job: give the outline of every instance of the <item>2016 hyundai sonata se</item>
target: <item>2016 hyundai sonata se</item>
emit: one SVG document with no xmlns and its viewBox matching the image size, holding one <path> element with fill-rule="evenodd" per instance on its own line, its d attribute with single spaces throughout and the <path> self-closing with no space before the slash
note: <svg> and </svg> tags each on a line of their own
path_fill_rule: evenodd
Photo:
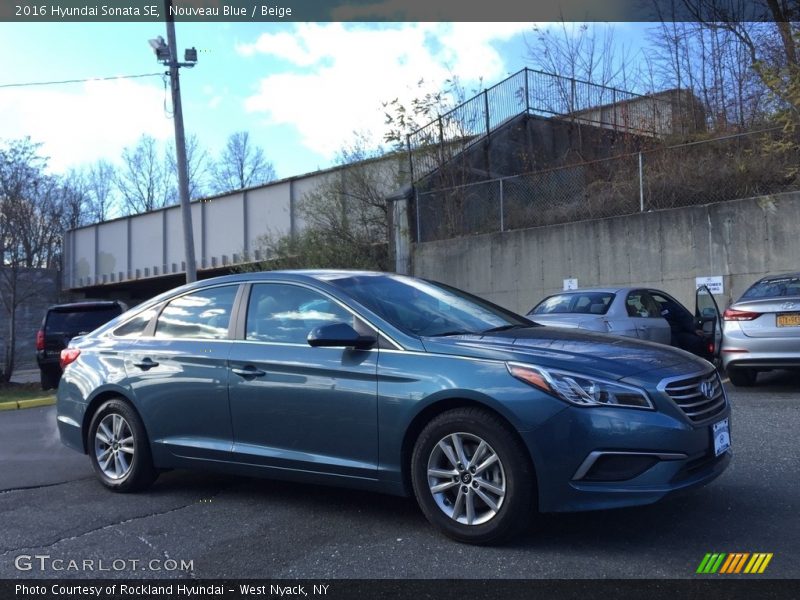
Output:
<svg viewBox="0 0 800 600">
<path fill-rule="evenodd" d="M 187 285 L 148 301 L 74 343 L 61 354 L 65 369 L 58 393 L 58 423 L 63 443 L 88 455 L 99 478 L 110 489 L 128 492 L 147 487 L 160 469 L 191 467 L 413 495 L 431 524 L 458 541 L 491 544 L 522 530 L 536 511 L 572 511 L 649 504 L 672 492 L 710 482 L 730 463 L 729 404 L 712 364 L 678 349 L 621 337 L 545 327 L 474 296 L 442 284 L 392 274 L 342 271 L 297 271 L 232 275 Z"/>
</svg>

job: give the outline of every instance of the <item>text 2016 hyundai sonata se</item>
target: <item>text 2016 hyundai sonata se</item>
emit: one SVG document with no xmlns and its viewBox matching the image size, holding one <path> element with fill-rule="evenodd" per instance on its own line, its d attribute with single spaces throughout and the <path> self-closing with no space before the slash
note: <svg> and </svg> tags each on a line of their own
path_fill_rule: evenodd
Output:
<svg viewBox="0 0 800 600">
<path fill-rule="evenodd" d="M 545 327 L 449 286 L 398 275 L 345 271 L 298 271 L 232 275 L 187 285 L 147 301 L 63 350 L 64 375 L 58 390 L 58 424 L 63 442 L 89 456 L 100 481 L 115 491 L 135 491 L 150 485 L 159 469 L 192 467 L 414 495 L 430 523 L 451 537 L 465 542 L 492 543 L 521 530 L 537 511 L 571 511 L 652 504 L 672 491 L 707 483 L 723 472 L 730 460 L 729 405 L 713 365 L 678 349 L 625 338 Z"/>
</svg>

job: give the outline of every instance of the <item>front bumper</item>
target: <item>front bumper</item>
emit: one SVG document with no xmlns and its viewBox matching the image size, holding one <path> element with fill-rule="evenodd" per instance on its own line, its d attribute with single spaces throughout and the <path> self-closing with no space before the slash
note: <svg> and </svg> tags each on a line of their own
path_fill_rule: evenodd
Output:
<svg viewBox="0 0 800 600">
<path fill-rule="evenodd" d="M 595 408 L 572 407 L 559 413 L 538 430 L 521 433 L 534 460 L 539 488 L 539 509 L 543 512 L 561 512 L 606 509 L 651 504 L 675 492 L 701 486 L 721 475 L 731 461 L 731 449 L 716 457 L 711 429 L 713 424 L 727 418 L 730 426 L 730 406 L 726 405 L 725 410 L 702 424 L 693 424 L 677 410 L 668 412 L 599 407 Z M 603 466 L 599 457 L 610 457 Z M 659 403 L 671 402 L 662 398 Z"/>
</svg>

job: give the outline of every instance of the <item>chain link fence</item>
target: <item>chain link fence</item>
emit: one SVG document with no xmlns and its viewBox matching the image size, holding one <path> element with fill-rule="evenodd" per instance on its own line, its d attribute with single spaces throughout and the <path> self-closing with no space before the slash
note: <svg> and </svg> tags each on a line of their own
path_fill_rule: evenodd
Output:
<svg viewBox="0 0 800 600">
<path fill-rule="evenodd" d="M 793 144 L 786 144 L 778 128 L 681 145 L 661 148 L 510 177 L 417 193 L 414 214 L 417 241 L 430 241 L 455 237 L 626 215 L 647 211 L 682 207 L 731 200 L 800 189 L 798 170 L 800 159 Z"/>
</svg>

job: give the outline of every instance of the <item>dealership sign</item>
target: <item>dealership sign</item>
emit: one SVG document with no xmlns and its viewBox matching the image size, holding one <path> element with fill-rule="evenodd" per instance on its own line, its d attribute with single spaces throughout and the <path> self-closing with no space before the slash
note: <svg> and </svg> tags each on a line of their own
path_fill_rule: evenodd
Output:
<svg viewBox="0 0 800 600">
<path fill-rule="evenodd" d="M 576 278 L 563 279 L 563 290 L 565 291 L 578 289 L 578 279 Z"/>
<path fill-rule="evenodd" d="M 699 288 L 706 285 L 712 294 L 719 295 L 724 294 L 723 276 L 712 276 L 708 277 L 696 277 L 696 288 Z"/>
</svg>

